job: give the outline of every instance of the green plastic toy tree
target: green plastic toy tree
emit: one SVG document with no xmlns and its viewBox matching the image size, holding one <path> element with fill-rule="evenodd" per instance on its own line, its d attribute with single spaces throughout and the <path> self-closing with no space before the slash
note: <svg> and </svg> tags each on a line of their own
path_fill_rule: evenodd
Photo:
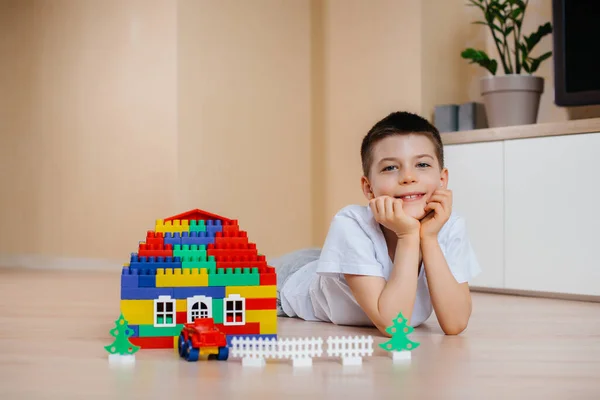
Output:
<svg viewBox="0 0 600 400">
<path fill-rule="evenodd" d="M 115 337 L 115 341 L 110 345 L 104 347 L 110 354 L 131 355 L 137 352 L 140 348 L 139 346 L 135 346 L 127 339 L 133 335 L 133 330 L 128 327 L 128 322 L 121 313 L 119 318 L 115 322 L 115 327 L 110 332 L 113 337 Z"/>
<path fill-rule="evenodd" d="M 388 341 L 380 344 L 380 347 L 387 351 L 411 351 L 418 347 L 421 344 L 408 339 L 408 335 L 415 330 L 407 324 L 407 321 L 400 312 L 393 322 L 393 325 L 386 328 L 386 332 L 393 336 Z"/>
</svg>

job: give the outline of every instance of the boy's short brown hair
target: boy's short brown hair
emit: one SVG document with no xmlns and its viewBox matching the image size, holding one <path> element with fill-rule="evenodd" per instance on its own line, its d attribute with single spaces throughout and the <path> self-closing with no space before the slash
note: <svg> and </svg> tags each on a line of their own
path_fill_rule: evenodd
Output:
<svg viewBox="0 0 600 400">
<path fill-rule="evenodd" d="M 443 146 L 440 134 L 436 127 L 422 117 L 413 113 L 405 112 L 394 112 L 385 117 L 374 125 L 363 139 L 361 147 L 361 153 L 362 167 L 364 176 L 368 177 L 373 161 L 372 150 L 374 145 L 380 140 L 392 135 L 405 134 L 422 134 L 428 137 L 434 145 L 440 168 L 444 168 L 444 155 Z"/>
</svg>

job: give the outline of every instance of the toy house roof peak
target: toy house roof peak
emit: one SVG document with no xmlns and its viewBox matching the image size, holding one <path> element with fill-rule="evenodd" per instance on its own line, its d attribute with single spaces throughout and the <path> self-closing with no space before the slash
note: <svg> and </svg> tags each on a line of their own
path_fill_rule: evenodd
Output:
<svg viewBox="0 0 600 400">
<path fill-rule="evenodd" d="M 231 219 L 218 215 L 199 209 L 194 209 L 183 213 L 163 219 L 165 221 L 180 220 L 219 220 L 223 222 L 228 222 L 232 221 Z"/>
</svg>

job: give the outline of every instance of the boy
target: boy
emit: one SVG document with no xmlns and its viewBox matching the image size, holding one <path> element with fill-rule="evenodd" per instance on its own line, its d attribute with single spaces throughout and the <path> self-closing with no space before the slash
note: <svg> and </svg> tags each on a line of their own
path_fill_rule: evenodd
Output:
<svg viewBox="0 0 600 400">
<path fill-rule="evenodd" d="M 368 206 L 350 205 L 339 211 L 333 219 L 323 248 L 301 250 L 272 261 L 278 272 L 278 298 L 280 302 L 279 314 L 314 321 L 326 321 L 344 325 L 374 325 L 387 337 L 385 329 L 401 311 L 413 327 L 422 324 L 435 311 L 444 334 L 457 335 L 465 329 L 471 314 L 471 300 L 468 281 L 481 271 L 466 233 L 465 222 L 452 212 L 452 193 L 447 188 L 449 171 L 444 166 L 443 146 L 438 130 L 424 119 L 412 113 L 396 112 L 379 121 L 363 139 L 361 150 L 363 173 L 361 184 L 364 195 L 369 201 Z"/>
</svg>

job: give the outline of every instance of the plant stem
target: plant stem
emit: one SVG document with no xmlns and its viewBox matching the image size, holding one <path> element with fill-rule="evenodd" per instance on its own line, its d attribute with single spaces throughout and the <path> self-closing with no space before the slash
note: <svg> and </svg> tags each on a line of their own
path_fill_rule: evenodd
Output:
<svg viewBox="0 0 600 400">
<path fill-rule="evenodd" d="M 517 19 L 513 19 L 513 23 L 514 27 L 513 34 L 515 50 L 515 71 L 518 75 L 520 73 L 521 67 L 519 60 L 519 51 L 518 44 L 520 35 L 519 34 L 519 26 L 517 23 Z M 511 15 L 514 10 L 511 9 Z"/>
<path fill-rule="evenodd" d="M 517 60 L 517 73 L 520 73 L 521 69 L 521 62 L 519 62 L 519 49 L 517 44 L 521 42 L 522 34 L 522 24 L 524 20 L 525 13 L 528 5 L 529 0 L 525 0 L 524 2 L 523 11 L 521 14 L 521 22 L 518 26 L 518 33 L 516 29 L 515 30 L 515 56 Z M 526 60 L 522 60 L 523 62 Z"/>
<path fill-rule="evenodd" d="M 513 73 L 512 65 L 512 61 L 510 53 L 510 49 L 508 45 L 508 39 L 505 35 L 504 40 L 505 48 L 508 60 L 507 61 L 510 68 L 510 73 Z"/>
<path fill-rule="evenodd" d="M 496 47 L 501 59 L 505 73 L 507 74 L 509 73 L 509 69 L 507 66 L 504 54 L 501 49 L 498 42 L 493 26 L 493 18 L 490 24 L 490 28 Z M 484 3 L 486 7 L 486 9 L 489 9 L 489 5 L 488 1 L 484 1 Z"/>
<path fill-rule="evenodd" d="M 503 42 L 505 53 L 507 57 L 507 64 L 509 68 L 509 73 L 513 74 L 513 68 L 512 61 L 510 53 L 510 49 L 508 43 L 508 38 L 506 33 L 505 33 L 507 29 L 507 24 L 505 23 L 511 19 L 507 17 L 507 15 L 504 15 L 504 21 L 501 27 L 503 31 L 503 36 L 504 42 Z M 508 14 L 509 17 L 511 15 L 509 14 Z M 512 9 L 509 10 L 512 11 Z"/>
</svg>

